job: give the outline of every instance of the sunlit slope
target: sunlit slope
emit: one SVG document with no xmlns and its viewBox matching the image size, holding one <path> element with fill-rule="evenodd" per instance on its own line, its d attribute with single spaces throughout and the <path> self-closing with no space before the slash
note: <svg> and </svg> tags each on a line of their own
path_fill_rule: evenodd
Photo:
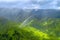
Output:
<svg viewBox="0 0 60 40">
<path fill-rule="evenodd" d="M 48 34 L 42 32 L 32 27 L 24 27 L 23 30 L 25 31 L 20 33 L 25 36 L 28 40 L 40 40 L 47 39 L 45 40 L 49 39 L 49 38 Z"/>
</svg>

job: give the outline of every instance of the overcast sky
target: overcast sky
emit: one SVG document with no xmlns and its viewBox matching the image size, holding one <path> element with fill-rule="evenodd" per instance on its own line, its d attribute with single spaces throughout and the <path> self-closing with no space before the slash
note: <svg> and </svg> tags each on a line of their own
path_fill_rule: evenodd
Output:
<svg viewBox="0 0 60 40">
<path fill-rule="evenodd" d="M 58 0 L 0 0 L 0 7 L 1 7 L 5 8 L 3 7 L 8 8 L 15 8 L 28 9 L 60 9 L 60 1 Z"/>
</svg>

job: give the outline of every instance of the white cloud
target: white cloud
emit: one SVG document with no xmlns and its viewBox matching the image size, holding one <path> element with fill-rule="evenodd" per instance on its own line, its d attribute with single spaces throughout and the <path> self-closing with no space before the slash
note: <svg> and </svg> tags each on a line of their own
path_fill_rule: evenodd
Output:
<svg viewBox="0 0 60 40">
<path fill-rule="evenodd" d="M 53 1 L 49 3 L 48 7 L 54 9 L 57 7 L 57 0 L 53 0 Z"/>
<path fill-rule="evenodd" d="M 27 2 L 31 0 L 29 0 L 0 0 L 0 2 Z"/>
<path fill-rule="evenodd" d="M 57 6 L 57 2 L 60 0 L 0 0 L 0 8 L 3 4 L 3 7 L 19 7 L 25 9 L 43 9 L 41 8 L 46 9 L 52 8 L 53 10 L 55 8 L 56 10 Z M 3 3 L 2 4 L 2 2 L 3 2 Z M 8 3 L 7 4 L 7 2 L 8 2 Z M 34 2 L 34 3 L 33 4 L 33 2 Z M 13 4 L 13 5 L 12 6 L 12 4 Z"/>
<path fill-rule="evenodd" d="M 58 7 L 56 8 L 60 10 L 60 7 Z"/>
<path fill-rule="evenodd" d="M 23 9 L 40 9 L 40 5 L 32 4 L 31 5 L 27 5 L 23 6 Z"/>
<path fill-rule="evenodd" d="M 0 2 L 13 2 L 18 0 L 0 0 Z"/>
</svg>

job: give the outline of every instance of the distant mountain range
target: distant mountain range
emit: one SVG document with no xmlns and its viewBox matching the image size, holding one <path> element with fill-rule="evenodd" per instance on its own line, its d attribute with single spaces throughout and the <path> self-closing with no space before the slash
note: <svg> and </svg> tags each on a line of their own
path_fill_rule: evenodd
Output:
<svg viewBox="0 0 60 40">
<path fill-rule="evenodd" d="M 4 17 L 10 20 L 16 21 L 20 22 L 19 21 L 21 22 L 28 18 L 28 17 L 33 16 L 30 18 L 35 19 L 40 19 L 45 17 L 50 18 L 48 17 L 53 18 L 60 18 L 60 10 L 52 9 L 24 9 L 12 8 L 0 8 L 0 17 Z"/>
</svg>

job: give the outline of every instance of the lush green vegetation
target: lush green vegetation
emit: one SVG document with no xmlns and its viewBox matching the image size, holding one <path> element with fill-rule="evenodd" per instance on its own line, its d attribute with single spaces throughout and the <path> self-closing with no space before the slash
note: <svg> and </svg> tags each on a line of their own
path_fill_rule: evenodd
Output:
<svg viewBox="0 0 60 40">
<path fill-rule="evenodd" d="M 45 20 L 47 19 L 42 19 L 39 21 L 32 20 L 32 21 L 25 25 L 20 25 L 23 23 L 18 23 L 10 21 L 8 21 L 6 22 L 5 20 L 5 24 L 0 18 L 0 40 L 60 40 L 60 19 L 58 18 L 48 18 L 50 19 Z M 3 25 L 3 23 L 4 23 L 4 24 Z M 36 27 L 35 28 L 35 26 L 36 26 Z"/>
</svg>

